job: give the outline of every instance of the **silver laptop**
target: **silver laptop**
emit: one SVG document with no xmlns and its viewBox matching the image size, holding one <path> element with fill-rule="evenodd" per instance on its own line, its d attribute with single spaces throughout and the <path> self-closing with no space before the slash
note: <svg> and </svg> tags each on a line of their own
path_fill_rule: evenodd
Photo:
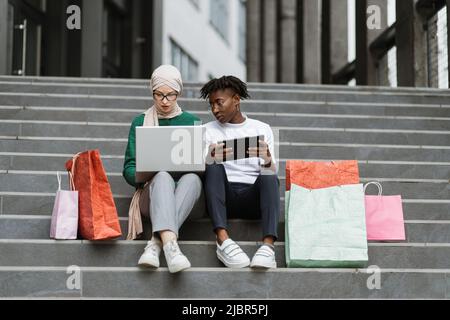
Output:
<svg viewBox="0 0 450 320">
<path fill-rule="evenodd" d="M 136 182 L 147 182 L 156 172 L 165 171 L 171 173 L 200 172 L 205 172 L 205 161 L 206 147 L 205 136 L 206 130 L 204 126 L 169 126 L 165 127 L 136 127 Z"/>
</svg>

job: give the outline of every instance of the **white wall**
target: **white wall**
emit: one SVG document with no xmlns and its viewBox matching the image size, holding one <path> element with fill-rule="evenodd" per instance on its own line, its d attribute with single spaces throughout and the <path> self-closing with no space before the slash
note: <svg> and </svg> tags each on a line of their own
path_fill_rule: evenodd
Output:
<svg viewBox="0 0 450 320">
<path fill-rule="evenodd" d="M 187 52 L 199 64 L 199 77 L 198 81 L 203 82 L 209 80 L 209 75 L 216 77 L 224 75 L 233 75 L 239 77 L 244 81 L 246 80 L 246 68 L 244 62 L 239 58 L 238 51 L 238 0 L 229 0 L 230 5 L 229 32 L 228 43 L 223 39 L 210 23 L 210 15 L 209 0 L 199 0 L 199 8 L 196 8 L 194 4 L 189 0 L 163 0 L 163 63 L 171 63 L 171 53 L 170 40 L 171 38 Z"/>
</svg>

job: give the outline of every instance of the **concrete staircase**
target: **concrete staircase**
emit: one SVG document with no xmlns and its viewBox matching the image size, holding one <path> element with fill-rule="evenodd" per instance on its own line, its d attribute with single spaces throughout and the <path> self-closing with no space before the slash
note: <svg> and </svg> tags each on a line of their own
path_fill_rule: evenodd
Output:
<svg viewBox="0 0 450 320">
<path fill-rule="evenodd" d="M 280 223 L 281 240 L 277 245 L 278 270 L 263 272 L 246 269 L 237 271 L 224 268 L 216 258 L 214 238 L 208 218 L 187 222 L 181 232 L 181 247 L 193 265 L 192 269 L 174 276 L 164 267 L 157 270 L 143 270 L 135 267 L 146 241 L 120 241 L 96 243 L 85 241 L 48 241 L 51 211 L 57 186 L 56 171 L 64 171 L 64 162 L 75 153 L 89 149 L 101 150 L 125 234 L 127 229 L 127 212 L 133 189 L 127 185 L 121 174 L 130 121 L 152 103 L 145 81 L 135 80 L 0 77 L 0 298 L 34 297 L 81 298 L 384 298 L 450 298 L 450 95 L 448 91 L 428 89 L 394 89 L 375 87 L 354 88 L 330 86 L 250 84 L 252 100 L 244 103 L 243 108 L 250 117 L 264 121 L 280 131 L 279 155 L 282 198 L 284 194 L 284 167 L 287 159 L 326 160 L 359 159 L 362 182 L 377 180 L 382 182 L 385 194 L 399 194 L 403 196 L 407 235 L 407 241 L 400 243 L 369 243 L 369 265 L 381 268 L 381 290 L 369 289 L 366 282 L 373 275 L 371 269 L 286 269 L 284 259 L 284 222 Z M 255 253 L 260 236 L 259 222 L 231 220 L 231 234 L 249 255 Z M 180 105 L 206 122 L 213 120 L 206 103 L 198 99 L 200 84 L 188 84 Z M 67 266 L 81 266 L 81 289 L 70 290 L 66 283 L 69 277 Z"/>
</svg>

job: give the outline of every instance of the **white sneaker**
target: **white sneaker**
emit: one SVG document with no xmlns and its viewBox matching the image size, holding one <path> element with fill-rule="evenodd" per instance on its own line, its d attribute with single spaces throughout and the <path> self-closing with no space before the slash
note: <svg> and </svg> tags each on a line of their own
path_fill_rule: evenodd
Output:
<svg viewBox="0 0 450 320">
<path fill-rule="evenodd" d="M 243 268 L 248 267 L 250 263 L 250 259 L 240 247 L 231 239 L 226 239 L 220 247 L 217 243 L 217 251 L 216 251 L 218 259 L 227 267 L 232 268 Z"/>
<path fill-rule="evenodd" d="M 156 238 L 152 238 L 148 243 L 146 247 L 145 248 L 144 252 L 140 258 L 138 264 L 140 266 L 158 268 L 160 265 L 159 257 L 161 252 L 162 244 L 160 240 Z"/>
<path fill-rule="evenodd" d="M 255 268 L 266 268 L 268 269 L 273 268 L 277 268 L 277 266 L 275 258 L 275 252 L 273 248 L 272 248 L 268 245 L 262 245 L 257 251 L 254 256 L 250 265 L 250 267 Z"/>
<path fill-rule="evenodd" d="M 182 253 L 175 239 L 166 243 L 163 248 L 168 267 L 170 273 L 176 273 L 191 267 L 189 260 Z"/>
</svg>

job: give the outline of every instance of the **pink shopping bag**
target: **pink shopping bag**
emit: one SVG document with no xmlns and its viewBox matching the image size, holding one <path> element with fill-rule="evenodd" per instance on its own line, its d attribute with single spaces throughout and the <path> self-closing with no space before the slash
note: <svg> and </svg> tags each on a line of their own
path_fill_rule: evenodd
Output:
<svg viewBox="0 0 450 320">
<path fill-rule="evenodd" d="M 50 238 L 54 239 L 65 240 L 77 239 L 78 223 L 78 193 L 75 189 L 71 172 L 69 172 L 69 184 L 72 191 L 65 191 L 61 190 L 61 176 L 59 172 L 57 173 L 58 183 L 58 189 L 55 200 L 51 221 Z"/>
<path fill-rule="evenodd" d="M 378 196 L 365 196 L 366 223 L 367 229 L 367 239 L 377 241 L 401 241 L 406 239 L 405 234 L 404 220 L 402 204 L 402 199 L 400 195 L 396 196 L 382 196 L 382 185 L 378 182 L 368 182 L 364 188 L 364 193 L 368 186 L 372 184 L 378 186 L 379 190 Z"/>
</svg>

